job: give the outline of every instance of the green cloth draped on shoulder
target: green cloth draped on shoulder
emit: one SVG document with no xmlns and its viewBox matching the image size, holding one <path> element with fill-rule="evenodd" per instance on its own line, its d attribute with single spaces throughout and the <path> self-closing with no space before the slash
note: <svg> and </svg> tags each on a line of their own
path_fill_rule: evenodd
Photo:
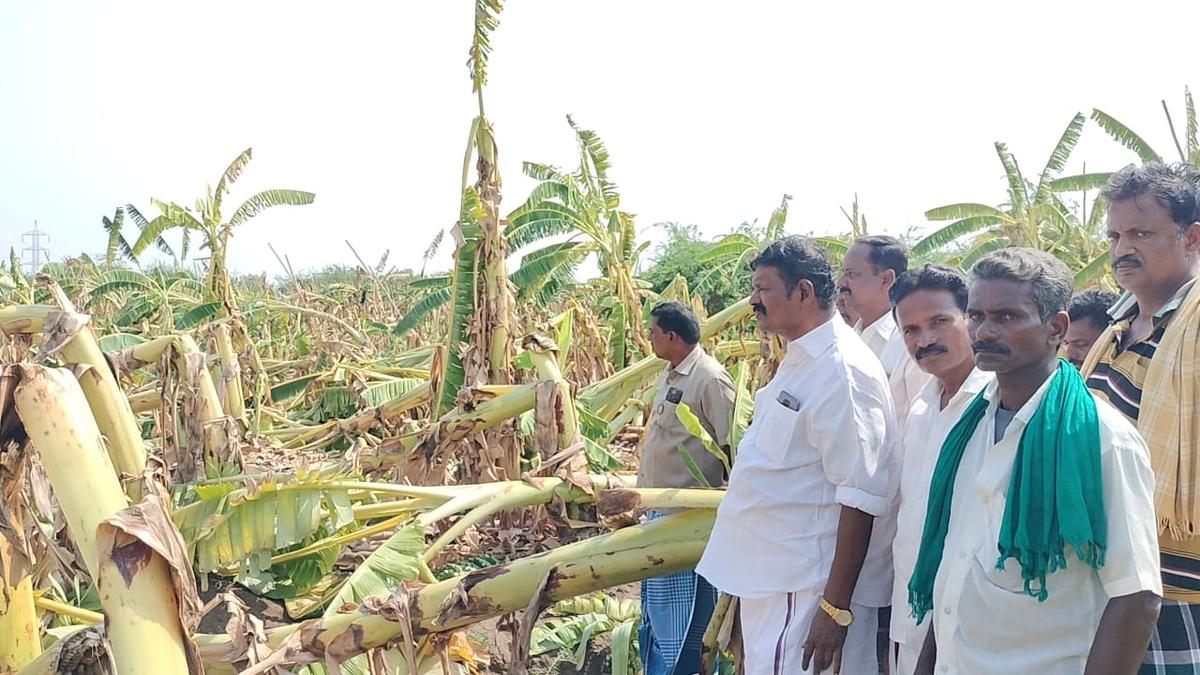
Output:
<svg viewBox="0 0 1200 675">
<path fill-rule="evenodd" d="M 997 548 L 997 567 L 1003 569 L 1006 559 L 1015 558 L 1020 565 L 1026 593 L 1043 601 L 1047 598 L 1046 576 L 1067 565 L 1065 548 L 1070 545 L 1083 562 L 1096 570 L 1103 565 L 1106 546 L 1106 524 L 1101 473 L 1099 424 L 1095 401 L 1077 370 L 1061 358 L 1042 400 L 1023 432 L 1014 461 Z M 908 584 L 910 606 L 919 624 L 932 608 L 933 587 L 942 558 L 950 520 L 954 485 L 964 451 L 989 407 L 982 391 L 970 404 L 943 443 L 932 478 L 926 517 L 914 573 Z"/>
</svg>

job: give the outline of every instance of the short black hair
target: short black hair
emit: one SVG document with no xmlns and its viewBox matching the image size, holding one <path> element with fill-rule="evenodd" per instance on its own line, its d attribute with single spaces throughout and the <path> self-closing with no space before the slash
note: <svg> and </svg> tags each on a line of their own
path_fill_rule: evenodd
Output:
<svg viewBox="0 0 1200 675">
<path fill-rule="evenodd" d="M 968 288 L 965 277 L 950 267 L 933 264 L 926 264 L 918 269 L 906 271 L 899 276 L 888 292 L 893 306 L 905 297 L 919 290 L 939 290 L 949 292 L 954 298 L 956 305 L 965 313 L 968 302 Z"/>
<path fill-rule="evenodd" d="M 1110 325 L 1114 321 L 1108 310 L 1116 303 L 1118 296 L 1114 293 L 1098 289 L 1088 289 L 1073 296 L 1069 304 L 1068 310 L 1069 318 L 1073 322 L 1085 319 L 1091 319 L 1096 327 L 1103 329 Z"/>
<path fill-rule="evenodd" d="M 860 237 L 854 240 L 853 244 L 862 244 L 869 247 L 868 259 L 872 265 L 875 274 L 879 274 L 882 269 L 891 269 L 898 276 L 908 270 L 908 254 L 907 249 L 903 242 L 896 238 L 884 235 L 873 235 Z"/>
<path fill-rule="evenodd" d="M 657 304 L 651 311 L 650 315 L 662 331 L 676 333 L 687 345 L 696 345 L 700 339 L 700 327 L 699 322 L 693 311 L 685 305 L 677 301 L 668 301 Z"/>
<path fill-rule="evenodd" d="M 978 261 L 970 271 L 970 280 L 1003 280 L 1031 283 L 1035 301 L 1038 306 L 1040 317 L 1043 321 L 1052 315 L 1067 309 L 1072 295 L 1074 282 L 1072 273 L 1065 263 L 1049 253 L 1035 249 L 1016 247 L 1007 247 L 989 254 Z"/>
<path fill-rule="evenodd" d="M 825 251 L 810 239 L 799 235 L 791 235 L 777 240 L 766 247 L 750 262 L 750 268 L 754 270 L 764 266 L 775 267 L 785 281 L 786 289 L 789 297 L 801 280 L 808 280 L 813 286 L 815 295 L 821 309 L 828 309 L 832 304 L 835 293 L 832 269 Z"/>
<path fill-rule="evenodd" d="M 1157 202 L 1169 211 L 1172 219 L 1182 231 L 1200 220 L 1200 171 L 1188 164 L 1183 163 L 1165 164 L 1153 162 L 1142 165 L 1129 165 L 1112 175 L 1100 195 L 1109 203 L 1131 199 L 1147 194 L 1153 196 Z"/>
</svg>

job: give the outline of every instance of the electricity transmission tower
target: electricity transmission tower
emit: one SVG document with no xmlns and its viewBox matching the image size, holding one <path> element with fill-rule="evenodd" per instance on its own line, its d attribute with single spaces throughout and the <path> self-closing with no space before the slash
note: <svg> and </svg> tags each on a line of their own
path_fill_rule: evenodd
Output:
<svg viewBox="0 0 1200 675">
<path fill-rule="evenodd" d="M 43 238 L 49 241 L 49 236 L 46 232 L 39 230 L 36 219 L 32 230 L 22 234 L 22 265 L 26 273 L 31 276 L 37 273 L 43 265 L 49 262 L 50 248 L 42 243 Z M 25 245 L 28 240 L 29 244 Z"/>
</svg>

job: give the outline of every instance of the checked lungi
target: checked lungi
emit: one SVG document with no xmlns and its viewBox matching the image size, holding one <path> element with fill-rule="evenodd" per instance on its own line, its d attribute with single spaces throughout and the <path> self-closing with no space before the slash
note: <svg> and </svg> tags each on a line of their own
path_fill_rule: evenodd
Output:
<svg viewBox="0 0 1200 675">
<path fill-rule="evenodd" d="M 645 675 L 694 675 L 699 672 L 703 636 L 716 605 L 718 591 L 693 570 L 643 580 L 641 587 L 641 600 L 642 616 L 639 632 L 640 655 Z M 660 518 L 662 514 L 652 512 L 647 514 L 648 520 Z"/>
<path fill-rule="evenodd" d="M 1164 599 L 1147 654 L 1139 671 L 1139 675 L 1200 675 L 1200 605 Z"/>
</svg>

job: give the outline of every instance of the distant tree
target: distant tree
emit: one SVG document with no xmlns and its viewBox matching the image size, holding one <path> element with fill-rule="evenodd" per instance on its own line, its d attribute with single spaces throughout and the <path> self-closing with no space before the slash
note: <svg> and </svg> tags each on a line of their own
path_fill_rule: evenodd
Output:
<svg viewBox="0 0 1200 675">
<path fill-rule="evenodd" d="M 654 249 L 651 265 L 638 276 L 651 285 L 651 289 L 656 293 L 661 293 L 679 275 L 687 281 L 688 288 L 702 297 L 707 313 L 714 314 L 749 293 L 748 275 L 730 274 L 712 278 L 701 289 L 701 283 L 713 268 L 712 262 L 704 262 L 705 255 L 715 247 L 714 242 L 704 239 L 696 226 L 669 222 L 655 225 L 667 229 L 667 238 Z M 737 228 L 736 233 L 754 238 L 761 237 L 761 233 L 752 233 L 754 225 L 744 224 Z"/>
</svg>

